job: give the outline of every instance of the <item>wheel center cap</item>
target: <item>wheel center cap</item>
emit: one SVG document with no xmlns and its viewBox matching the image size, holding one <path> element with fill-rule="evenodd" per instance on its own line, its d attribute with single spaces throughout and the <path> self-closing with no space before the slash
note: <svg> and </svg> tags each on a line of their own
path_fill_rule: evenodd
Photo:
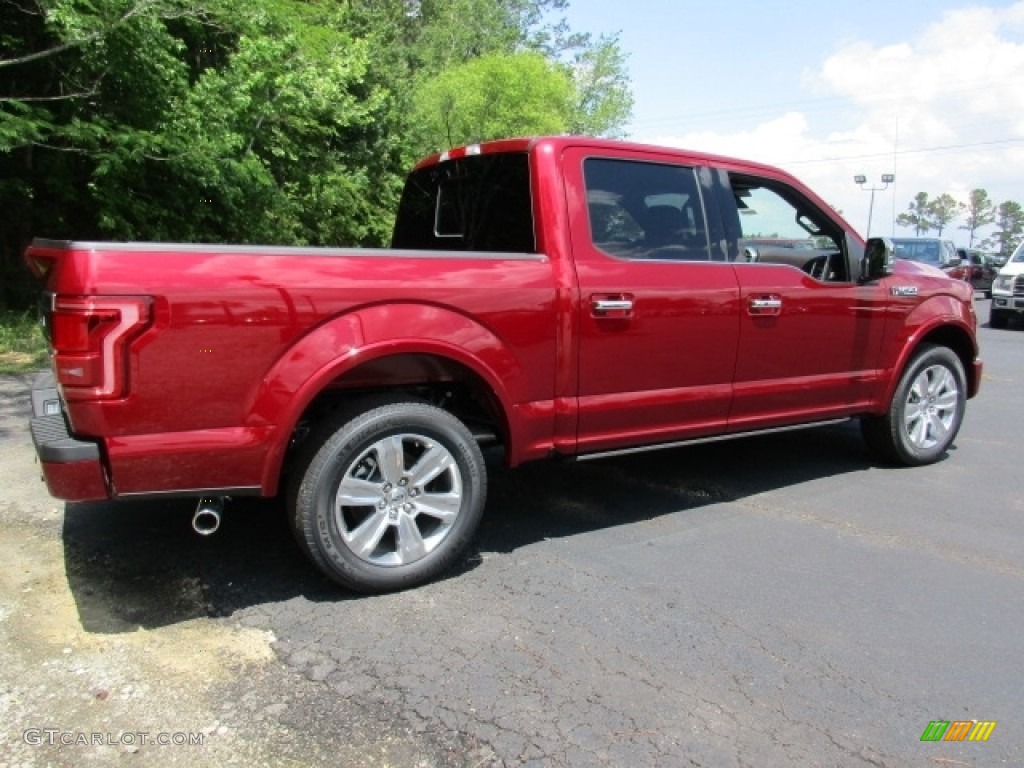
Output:
<svg viewBox="0 0 1024 768">
<path fill-rule="evenodd" d="M 388 499 L 390 503 L 395 505 L 404 503 L 408 496 L 407 491 L 403 488 L 394 488 L 388 495 Z"/>
</svg>

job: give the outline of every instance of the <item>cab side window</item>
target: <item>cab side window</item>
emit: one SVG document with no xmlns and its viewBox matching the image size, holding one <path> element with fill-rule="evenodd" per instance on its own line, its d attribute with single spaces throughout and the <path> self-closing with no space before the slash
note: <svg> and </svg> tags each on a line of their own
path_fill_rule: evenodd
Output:
<svg viewBox="0 0 1024 768">
<path fill-rule="evenodd" d="M 710 255 L 705 210 L 694 168 L 647 162 L 599 158 L 585 160 L 584 169 L 591 240 L 596 247 L 612 256 L 630 259 L 663 260 L 709 260 Z"/>
<path fill-rule="evenodd" d="M 729 173 L 732 195 L 731 206 L 725 215 L 738 223 L 738 247 L 735 251 L 735 259 L 740 262 L 788 264 L 807 273 L 818 280 L 831 282 L 849 280 L 844 233 L 826 216 L 790 188 L 780 183 L 750 176 Z"/>
</svg>

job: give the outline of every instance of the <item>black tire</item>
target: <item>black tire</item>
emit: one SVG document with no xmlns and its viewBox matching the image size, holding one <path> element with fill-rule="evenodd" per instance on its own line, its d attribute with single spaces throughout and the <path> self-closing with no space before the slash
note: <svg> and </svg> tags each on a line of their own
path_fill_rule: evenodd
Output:
<svg viewBox="0 0 1024 768">
<path fill-rule="evenodd" d="M 1003 329 L 1007 327 L 1008 323 L 1008 315 L 995 309 L 991 309 L 990 314 L 989 327 L 995 329 Z"/>
<path fill-rule="evenodd" d="M 351 590 L 364 593 L 378 593 L 418 586 L 449 569 L 471 541 L 481 520 L 486 496 L 486 472 L 481 451 L 469 430 L 452 414 L 427 404 L 406 401 L 366 405 L 362 412 L 340 411 L 307 438 L 295 461 L 289 511 L 296 540 L 315 565 L 332 580 Z M 341 495 L 345 484 L 348 504 Z"/>
<path fill-rule="evenodd" d="M 962 422 L 966 405 L 966 379 L 961 361 L 953 351 L 944 346 L 922 345 L 905 368 L 886 414 L 861 418 L 862 433 L 869 447 L 882 458 L 905 465 L 914 466 L 932 463 L 944 455 L 955 438 Z"/>
</svg>

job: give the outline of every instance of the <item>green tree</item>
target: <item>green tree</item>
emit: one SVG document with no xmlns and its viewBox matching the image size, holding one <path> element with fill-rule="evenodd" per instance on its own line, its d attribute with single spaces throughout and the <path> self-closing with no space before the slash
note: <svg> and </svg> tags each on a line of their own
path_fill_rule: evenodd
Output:
<svg viewBox="0 0 1024 768">
<path fill-rule="evenodd" d="M 552 60 L 558 60 L 568 53 L 589 47 L 594 43 L 588 34 L 571 33 L 562 13 L 569 5 L 568 0 L 398 0 L 408 22 L 406 43 L 411 45 L 411 53 L 419 66 L 434 74 L 446 68 L 489 53 L 537 52 Z M 384 4 L 395 0 L 383 0 Z"/>
<path fill-rule="evenodd" d="M 422 149 L 432 151 L 462 144 L 504 137 L 559 133 L 568 127 L 573 108 L 573 85 L 565 71 L 538 53 L 499 54 L 491 53 L 446 69 L 422 87 L 415 101 L 414 112 Z"/>
<path fill-rule="evenodd" d="M 965 206 L 947 193 L 943 193 L 928 204 L 929 214 L 933 227 L 937 229 L 937 235 L 941 237 L 944 229 L 961 214 Z"/>
<path fill-rule="evenodd" d="M 20 262 L 20 253 L 33 235 L 89 238 L 103 235 L 90 194 L 96 159 L 109 150 L 112 137 L 133 134 L 140 140 L 158 131 L 162 110 L 188 89 L 189 69 L 182 56 L 185 46 L 182 36 L 206 22 L 207 14 L 203 6 L 169 0 L 26 0 L 0 3 L 0 209 L 6 213 L 0 220 L 0 307 L 26 305 L 35 289 Z M 181 34 L 170 34 L 169 25 L 176 25 Z"/>
<path fill-rule="evenodd" d="M 1012 201 L 1006 201 L 999 205 L 996 211 L 995 224 L 997 228 L 993 238 L 999 253 L 1003 258 L 1008 258 L 1024 237 L 1024 209 L 1019 203 Z"/>
<path fill-rule="evenodd" d="M 496 55 L 538 54 L 552 64 L 562 63 L 574 86 L 574 103 L 568 124 L 561 130 L 597 135 L 621 136 L 632 112 L 632 99 L 625 59 L 615 35 L 594 36 L 571 32 L 564 19 L 557 15 L 569 5 L 566 0 L 421 0 L 407 3 L 405 15 L 413 20 L 401 41 L 401 50 L 393 51 L 391 56 L 408 56 L 410 70 L 417 75 L 411 82 L 412 99 L 418 100 L 420 90 L 449 69 L 463 66 L 478 58 Z"/>
<path fill-rule="evenodd" d="M 374 183 L 368 176 L 373 161 L 361 147 L 369 143 L 377 113 L 383 102 L 375 91 L 362 88 L 369 63 L 368 43 L 344 33 L 342 18 L 300 19 L 288 12 L 255 18 L 252 33 L 243 36 L 225 66 L 204 71 L 185 95 L 166 116 L 157 139 L 140 142 L 134 137 L 118 142 L 97 166 L 95 186 L 101 226 L 111 235 L 135 239 L 175 239 L 306 244 L 378 244 L 388 236 L 394 184 L 385 179 Z"/>
<path fill-rule="evenodd" d="M 409 4 L 408 15 L 413 21 L 412 29 L 414 44 L 410 51 L 417 68 L 435 74 L 450 66 L 457 66 L 477 57 L 495 52 L 512 53 L 523 44 L 526 31 L 521 24 L 517 11 L 524 3 L 494 2 L 490 0 L 421 0 Z"/>
<path fill-rule="evenodd" d="M 576 54 L 570 68 L 575 90 L 575 103 L 569 127 L 571 133 L 621 138 L 624 134 L 624 127 L 632 112 L 633 100 L 625 65 L 625 58 L 618 45 L 617 37 L 601 37 L 595 44 L 589 45 Z"/>
<path fill-rule="evenodd" d="M 19 258 L 31 236 L 307 243 L 383 244 L 388 239 L 400 181 L 409 161 L 393 131 L 399 106 L 388 98 L 388 88 L 369 74 L 378 28 L 368 23 L 360 29 L 337 4 L 291 0 L 261 0 L 239 7 L 223 5 L 222 0 L 30 0 L 0 5 L 0 74 L 0 110 L 0 208 L 12 215 L 0 217 L 0 306 L 27 306 L 35 290 Z M 379 68 L 398 81 L 403 78 L 392 68 Z"/>
<path fill-rule="evenodd" d="M 978 230 L 990 225 L 995 221 L 996 207 L 989 197 L 986 190 L 978 188 L 971 191 L 965 214 L 965 224 L 959 227 L 969 232 L 968 248 L 974 247 L 974 242 Z M 983 248 L 985 243 L 979 243 Z"/>
<path fill-rule="evenodd" d="M 932 218 L 931 205 L 926 192 L 919 192 L 908 206 L 908 211 L 897 216 L 896 223 L 900 226 L 914 229 L 915 237 L 926 233 L 935 227 Z"/>
</svg>

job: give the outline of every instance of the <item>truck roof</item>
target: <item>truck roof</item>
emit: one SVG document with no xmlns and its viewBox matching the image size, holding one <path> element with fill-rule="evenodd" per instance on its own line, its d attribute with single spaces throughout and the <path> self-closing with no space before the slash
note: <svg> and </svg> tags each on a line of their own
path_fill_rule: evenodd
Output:
<svg viewBox="0 0 1024 768">
<path fill-rule="evenodd" d="M 417 163 L 414 170 L 451 160 L 469 156 L 507 152 L 532 152 L 544 146 L 557 152 L 570 147 L 588 147 L 598 150 L 614 149 L 673 156 L 692 162 L 725 165 L 791 175 L 774 166 L 728 156 L 685 149 L 613 139 L 576 135 L 522 137 L 494 140 L 460 146 L 430 155 Z"/>
</svg>

